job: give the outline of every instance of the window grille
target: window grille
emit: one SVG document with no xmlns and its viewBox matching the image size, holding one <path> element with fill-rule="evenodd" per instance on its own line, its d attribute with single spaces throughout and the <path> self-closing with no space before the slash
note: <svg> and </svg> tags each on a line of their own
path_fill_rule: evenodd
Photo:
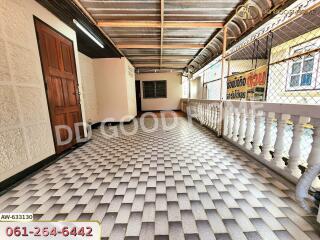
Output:
<svg viewBox="0 0 320 240">
<path fill-rule="evenodd" d="M 143 96 L 145 99 L 150 98 L 167 98 L 167 81 L 163 80 L 159 81 L 143 81 Z"/>
</svg>

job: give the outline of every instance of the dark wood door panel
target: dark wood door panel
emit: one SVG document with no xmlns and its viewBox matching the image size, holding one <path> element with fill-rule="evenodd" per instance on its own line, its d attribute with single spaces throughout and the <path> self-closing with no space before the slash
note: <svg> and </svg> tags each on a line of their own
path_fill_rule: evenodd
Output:
<svg viewBox="0 0 320 240">
<path fill-rule="evenodd" d="M 56 125 L 56 126 L 54 127 L 59 127 L 59 131 L 61 137 L 61 141 L 66 141 L 68 138 L 68 130 L 65 128 L 60 127 L 58 126 L 66 126 L 68 123 L 68 117 L 66 113 L 61 113 L 63 114 L 56 114 L 55 117 L 54 121 Z"/>
<path fill-rule="evenodd" d="M 72 68 L 73 63 L 71 54 L 70 49 L 65 43 L 61 43 L 61 48 L 63 64 L 63 70 L 68 73 L 74 73 L 73 66 Z"/>
<path fill-rule="evenodd" d="M 79 123 L 82 123 L 82 118 L 77 79 L 76 68 L 74 57 L 74 50 L 72 41 L 71 41 L 45 24 L 37 20 L 35 22 L 42 65 L 50 114 L 52 128 L 55 142 L 56 152 L 59 153 L 71 147 L 77 143 L 76 132 L 75 126 Z M 70 143 L 58 144 L 69 139 L 71 139 Z M 84 136 L 83 129 L 81 128 L 80 134 L 82 138 Z M 55 131 L 58 126 L 58 132 Z"/>
<path fill-rule="evenodd" d="M 78 86 L 75 85 L 74 82 L 74 81 L 67 80 L 69 81 L 65 81 L 67 82 L 68 96 L 69 102 L 69 106 L 74 106 L 79 104 L 78 93 Z"/>
<path fill-rule="evenodd" d="M 45 48 L 47 49 L 48 63 L 48 67 L 50 68 L 59 70 L 59 64 L 58 55 L 54 54 L 50 54 L 50 52 L 51 51 L 57 51 L 57 43 L 55 38 L 54 37 L 54 36 L 47 34 L 43 34 L 42 36 L 45 40 Z M 50 51 L 49 50 L 50 49 L 51 49 Z"/>
<path fill-rule="evenodd" d="M 62 79 L 58 77 L 52 76 L 49 81 L 48 84 L 48 89 L 52 90 L 48 92 L 49 98 L 51 103 L 50 106 L 54 107 L 53 111 L 55 111 L 55 108 L 59 107 L 63 107 L 66 106 L 63 88 L 63 83 Z"/>
<path fill-rule="evenodd" d="M 57 114 L 61 114 L 73 112 L 78 112 L 78 107 L 76 106 L 71 107 L 73 106 L 69 107 L 59 107 L 55 108 L 55 111 Z"/>
</svg>

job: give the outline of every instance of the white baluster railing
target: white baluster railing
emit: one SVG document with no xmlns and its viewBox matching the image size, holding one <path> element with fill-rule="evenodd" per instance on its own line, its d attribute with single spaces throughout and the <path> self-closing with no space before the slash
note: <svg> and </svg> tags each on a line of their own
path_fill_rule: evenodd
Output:
<svg viewBox="0 0 320 240">
<path fill-rule="evenodd" d="M 197 99 L 182 99 L 181 105 L 181 109 L 195 119 L 229 141 L 248 153 L 252 156 L 293 182 L 297 182 L 301 175 L 301 169 L 320 164 L 320 107 L 315 105 L 283 104 L 266 103 L 262 102 L 230 101 L 199 100 Z M 303 157 L 306 150 L 302 147 L 304 135 L 307 127 L 314 128 L 312 146 L 308 146 L 311 150 L 307 159 Z M 293 126 L 291 131 L 289 125 Z M 320 181 L 316 181 L 320 185 Z"/>
<path fill-rule="evenodd" d="M 248 109 L 248 113 L 246 130 L 245 139 L 245 148 L 249 150 L 253 149 L 252 148 L 252 144 L 254 133 L 254 114 L 254 110 L 252 109 Z"/>
<path fill-rule="evenodd" d="M 312 168 L 315 169 L 320 165 L 320 106 L 316 105 L 282 104 L 259 102 L 233 101 L 220 101 L 183 99 L 181 107 L 184 112 L 188 112 L 191 117 L 198 120 L 202 124 L 213 130 L 219 136 L 221 136 L 267 166 L 292 182 L 297 183 L 302 176 L 302 172 Z M 313 187 L 320 188 L 320 181 L 317 177 L 313 182 Z M 313 134 L 309 134 L 312 130 Z"/>
<path fill-rule="evenodd" d="M 264 123 L 263 121 L 264 115 L 263 111 L 257 111 L 255 117 L 255 127 L 253 139 L 253 150 L 255 154 L 259 155 L 261 154 L 261 150 L 260 147 L 262 144 L 262 139 L 263 137 L 262 132 L 264 127 Z"/>
<path fill-rule="evenodd" d="M 278 113 L 276 114 L 277 122 L 277 135 L 274 150 L 275 148 L 274 155 L 274 160 L 273 158 L 274 164 L 280 168 L 284 168 L 285 167 L 283 159 L 285 151 L 284 153 L 284 149 L 285 150 L 284 146 L 286 142 L 285 141 L 285 129 L 287 125 L 290 115 L 286 114 Z"/>
<path fill-rule="evenodd" d="M 221 117 L 222 111 L 222 102 L 220 101 L 211 100 L 187 99 L 182 99 L 181 102 L 181 110 L 186 113 L 190 115 L 193 119 L 195 119 L 200 123 L 205 126 L 206 126 L 214 131 L 218 136 L 222 136 L 222 125 L 221 121 L 222 121 Z"/>
<path fill-rule="evenodd" d="M 243 145 L 245 142 L 246 127 L 247 121 L 246 111 L 245 108 L 240 108 L 240 122 L 239 131 L 238 144 Z"/>
<path fill-rule="evenodd" d="M 236 108 L 234 110 L 234 121 L 233 125 L 232 140 L 236 142 L 238 141 L 238 137 L 240 124 L 240 109 Z"/>
<path fill-rule="evenodd" d="M 272 112 L 265 112 L 265 132 L 263 142 L 263 148 L 262 155 L 261 157 L 268 161 L 269 161 L 272 159 L 271 152 L 273 150 L 272 141 L 271 136 L 272 138 L 272 126 L 274 122 L 275 116 L 276 115 Z"/>
<path fill-rule="evenodd" d="M 312 105 L 286 104 L 279 104 L 259 102 L 231 101 L 224 101 L 223 106 L 227 120 L 225 120 L 224 125 L 223 137 L 266 165 L 291 181 L 296 183 L 301 176 L 301 169 L 308 167 L 315 166 L 320 163 L 320 106 Z M 310 153 L 308 159 L 303 159 L 303 154 L 306 150 L 303 146 L 305 136 L 304 133 L 310 127 L 314 128 L 313 140 Z M 317 178 L 313 185 L 320 188 L 320 182 Z"/>
<path fill-rule="evenodd" d="M 304 127 L 310 120 L 311 119 L 301 116 L 294 115 L 292 116 L 291 117 L 291 122 L 292 120 L 294 126 L 292 143 L 289 152 L 290 160 L 288 164 L 289 171 L 291 171 L 291 174 L 297 177 L 299 177 L 301 172 L 300 171 L 299 167 L 298 167 L 302 161 L 302 153 L 303 149 L 301 148 L 302 142 L 302 137 L 304 133 Z"/>
<path fill-rule="evenodd" d="M 314 128 L 313 135 L 313 139 L 311 151 L 310 153 L 307 161 L 308 167 L 312 167 L 320 164 L 320 118 L 314 119 L 316 118 L 312 118 L 311 123 L 312 124 Z"/>
</svg>

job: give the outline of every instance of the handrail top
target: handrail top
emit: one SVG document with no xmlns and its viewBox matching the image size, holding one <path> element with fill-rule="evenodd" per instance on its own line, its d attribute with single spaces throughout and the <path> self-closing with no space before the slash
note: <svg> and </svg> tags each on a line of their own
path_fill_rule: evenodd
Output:
<svg viewBox="0 0 320 240">
<path fill-rule="evenodd" d="M 224 101 L 224 105 L 232 104 L 235 107 L 241 107 L 241 106 L 247 109 L 255 109 L 253 110 L 258 111 L 271 112 L 281 114 L 288 114 L 292 116 L 301 116 L 313 118 L 320 118 L 320 105 L 297 104 L 285 103 L 270 103 L 264 102 L 246 101 L 242 101 L 226 100 L 228 101 Z"/>
<path fill-rule="evenodd" d="M 220 103 L 224 101 L 219 100 L 215 100 L 201 99 L 193 99 L 181 98 L 182 101 L 191 101 L 204 102 L 211 103 L 209 102 L 214 103 Z"/>
<path fill-rule="evenodd" d="M 248 101 L 226 100 L 216 100 L 194 99 L 181 99 L 184 101 L 196 102 L 213 103 L 223 103 L 224 106 L 227 107 L 229 106 L 237 108 L 243 108 L 249 110 L 268 112 L 272 112 L 278 114 L 287 114 L 293 116 L 301 116 L 313 118 L 320 119 L 320 105 L 299 104 L 285 103 L 272 103 L 252 101 Z"/>
</svg>

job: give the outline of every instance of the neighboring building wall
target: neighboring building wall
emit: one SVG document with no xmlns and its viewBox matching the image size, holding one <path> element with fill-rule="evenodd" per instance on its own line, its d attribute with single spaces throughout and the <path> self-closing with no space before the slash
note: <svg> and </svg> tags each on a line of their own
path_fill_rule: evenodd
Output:
<svg viewBox="0 0 320 240">
<path fill-rule="evenodd" d="M 94 59 L 94 71 L 96 82 L 99 121 L 103 121 L 107 119 L 108 122 L 113 121 L 117 122 L 122 121 L 129 121 L 137 115 L 136 110 L 135 87 L 135 82 L 134 75 L 128 73 L 129 70 L 134 72 L 133 68 L 126 58 L 111 58 L 107 59 Z M 127 116 L 127 120 L 123 118 Z"/>
<path fill-rule="evenodd" d="M 221 82 L 221 67 L 222 67 L 220 62 L 216 63 L 211 63 L 211 66 L 206 66 L 201 70 L 194 74 L 194 78 L 191 82 L 191 98 L 205 99 L 214 100 L 220 100 Z M 251 60 L 231 60 L 226 62 L 225 67 L 225 73 L 227 76 L 247 71 L 252 70 L 253 65 Z M 225 79 L 223 83 L 222 90 L 222 97 L 225 101 L 227 92 L 227 79 Z M 257 59 L 257 67 L 267 64 L 267 59 Z M 203 88 L 203 82 L 210 82 Z M 254 67 L 256 63 L 254 60 Z"/>
<path fill-rule="evenodd" d="M 82 90 L 79 68 L 77 44 L 75 32 L 34 0 L 1 0 L 0 15 L 0 51 L 1 55 L 0 60 L 0 181 L 9 177 L 54 154 L 55 152 L 44 85 L 34 22 L 33 14 L 66 36 L 73 41 L 79 83 Z"/>
<path fill-rule="evenodd" d="M 192 80 L 191 81 L 190 86 L 191 84 L 191 94 L 190 98 L 193 99 L 206 99 L 206 88 L 203 88 L 203 78 L 199 76 L 199 77 L 196 78 Z"/>
<path fill-rule="evenodd" d="M 141 84 L 141 95 L 142 111 L 163 110 L 176 110 L 180 109 L 180 100 L 182 96 L 182 78 L 181 74 L 177 73 L 148 73 L 144 74 L 137 74 L 136 77 L 137 80 L 144 81 L 167 80 L 167 98 L 147 99 L 143 99 L 143 94 L 142 81 Z"/>
<path fill-rule="evenodd" d="M 267 97 L 268 102 L 282 103 L 286 103 L 315 104 L 320 102 L 320 90 L 310 90 L 290 91 L 286 91 L 286 84 L 289 73 L 289 62 L 286 61 L 275 65 L 271 65 L 269 69 L 269 81 Z M 273 48 L 271 52 L 271 62 L 276 61 L 290 57 L 290 49 L 295 46 L 311 40 L 320 37 L 320 28 L 300 36 L 296 38 L 286 42 L 278 46 Z M 319 68 L 317 73 L 318 85 L 319 83 Z"/>
<path fill-rule="evenodd" d="M 83 85 L 82 92 L 83 90 L 83 97 L 85 105 L 86 121 L 89 123 L 96 123 L 99 121 L 98 110 L 97 92 L 96 85 L 95 81 L 96 81 L 95 77 L 94 66 L 94 60 L 79 52 L 79 56 L 80 68 Z"/>
<path fill-rule="evenodd" d="M 207 95 L 207 99 L 212 100 L 220 100 L 221 84 L 221 80 L 217 80 L 212 82 L 206 85 Z M 223 94 L 224 100 L 226 97 L 226 82 L 225 80 L 223 87 Z"/>
<path fill-rule="evenodd" d="M 182 98 L 189 98 L 189 81 L 187 77 L 182 76 Z"/>
<path fill-rule="evenodd" d="M 227 67 L 229 63 L 229 72 L 226 74 L 229 75 L 227 76 L 252 70 L 257 66 L 257 68 L 261 66 L 269 64 L 267 59 L 258 59 L 257 62 L 254 60 L 252 65 L 252 61 L 251 59 L 249 60 L 230 60 L 230 63 L 227 62 L 226 65 Z M 248 56 L 243 56 L 246 57 Z"/>
</svg>

